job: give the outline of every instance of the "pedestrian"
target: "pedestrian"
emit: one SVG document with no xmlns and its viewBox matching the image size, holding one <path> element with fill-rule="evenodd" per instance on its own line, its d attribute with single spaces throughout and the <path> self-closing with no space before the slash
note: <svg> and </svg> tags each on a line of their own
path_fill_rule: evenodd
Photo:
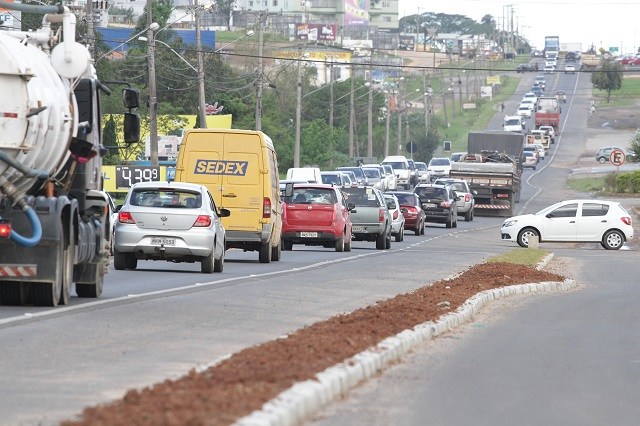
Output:
<svg viewBox="0 0 640 426">
<path fill-rule="evenodd" d="M 501 112 L 503 112 L 505 108 L 504 102 L 502 102 L 500 108 L 501 108 Z"/>
<path fill-rule="evenodd" d="M 592 104 L 589 109 L 589 115 L 591 118 L 595 112 L 595 106 L 596 105 Z"/>
</svg>

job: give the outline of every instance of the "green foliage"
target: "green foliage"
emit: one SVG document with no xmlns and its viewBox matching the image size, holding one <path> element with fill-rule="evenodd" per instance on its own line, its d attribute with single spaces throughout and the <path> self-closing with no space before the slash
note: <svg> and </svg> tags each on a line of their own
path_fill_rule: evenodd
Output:
<svg viewBox="0 0 640 426">
<path fill-rule="evenodd" d="M 622 173 L 618 175 L 616 180 L 617 186 L 617 192 L 622 193 L 640 193 L 640 171 L 636 170 L 635 171 L 626 173 Z"/>
<path fill-rule="evenodd" d="M 603 190 L 607 192 L 616 192 L 617 190 L 617 180 L 618 174 L 614 172 L 611 172 L 605 176 Z"/>
<path fill-rule="evenodd" d="M 602 90 L 607 93 L 606 100 L 610 103 L 611 95 L 611 91 L 618 90 L 622 87 L 622 66 L 618 63 L 614 63 L 610 61 L 603 61 L 602 68 L 591 75 L 591 80 L 594 88 Z"/>
<path fill-rule="evenodd" d="M 567 186 L 572 189 L 582 192 L 598 192 L 602 191 L 605 185 L 605 177 L 582 177 L 580 178 L 572 178 L 567 180 Z"/>
<path fill-rule="evenodd" d="M 529 248 L 528 250 L 515 249 L 497 256 L 487 259 L 487 263 L 494 263 L 501 262 L 531 266 L 535 266 L 543 260 L 550 252 L 546 250 Z"/>
<path fill-rule="evenodd" d="M 116 124 L 113 116 L 110 116 L 107 120 L 104 126 L 103 131 L 103 145 L 108 149 L 107 154 L 103 157 L 102 161 L 104 165 L 115 165 L 120 164 L 120 158 L 118 150 L 116 147 L 118 146 L 116 132 Z"/>
<path fill-rule="evenodd" d="M 627 156 L 627 161 L 638 163 L 636 162 L 640 162 L 640 132 L 636 132 L 630 139 L 630 150 L 636 155 L 634 156 Z"/>
</svg>

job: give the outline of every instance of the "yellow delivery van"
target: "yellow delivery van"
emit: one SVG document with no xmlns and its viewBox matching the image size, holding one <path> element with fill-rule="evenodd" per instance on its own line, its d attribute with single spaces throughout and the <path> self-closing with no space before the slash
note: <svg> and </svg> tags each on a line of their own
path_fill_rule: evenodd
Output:
<svg viewBox="0 0 640 426">
<path fill-rule="evenodd" d="M 259 260 L 262 264 L 280 260 L 281 256 L 282 204 L 280 200 L 278 167 L 276 154 L 271 139 L 260 131 L 225 129 L 193 129 L 186 132 L 182 141 L 176 165 L 175 181 L 197 183 L 204 185 L 209 189 L 218 208 L 225 208 L 231 210 L 231 215 L 221 219 L 226 232 L 226 249 L 234 248 L 259 252 Z"/>
</svg>

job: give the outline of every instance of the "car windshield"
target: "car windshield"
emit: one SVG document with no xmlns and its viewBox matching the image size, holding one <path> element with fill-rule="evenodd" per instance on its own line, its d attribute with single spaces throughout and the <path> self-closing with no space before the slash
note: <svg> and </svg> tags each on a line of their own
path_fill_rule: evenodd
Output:
<svg viewBox="0 0 640 426">
<path fill-rule="evenodd" d="M 429 164 L 432 166 L 448 166 L 451 164 L 450 163 L 449 159 L 443 158 L 435 158 L 431 160 Z"/>
<path fill-rule="evenodd" d="M 336 170 L 341 170 L 352 171 L 355 175 L 357 179 L 364 179 L 365 177 L 365 175 L 363 171 L 360 167 L 341 167 Z"/>
<path fill-rule="evenodd" d="M 334 204 L 338 201 L 335 193 L 332 189 L 316 188 L 300 188 L 294 187 L 293 193 L 291 197 L 284 197 L 284 202 L 290 204 Z"/>
<path fill-rule="evenodd" d="M 387 163 L 384 163 L 391 165 L 393 169 L 407 170 L 407 166 L 406 163 L 402 162 L 391 162 Z"/>
<path fill-rule="evenodd" d="M 440 198 L 445 199 L 447 198 L 447 194 L 446 190 L 442 188 L 432 187 L 420 187 L 416 188 L 415 192 L 421 199 L 436 198 Z"/>
<path fill-rule="evenodd" d="M 336 174 L 323 174 L 322 177 L 322 183 L 327 184 L 336 184 L 340 185 L 341 183 L 340 177 Z"/>
<path fill-rule="evenodd" d="M 364 168 L 363 170 L 367 178 L 380 178 L 380 172 L 378 169 L 370 168 Z"/>
<path fill-rule="evenodd" d="M 415 163 L 417 168 L 417 170 L 426 171 L 427 169 L 427 165 L 424 163 L 418 162 L 420 163 Z"/>
<path fill-rule="evenodd" d="M 135 206 L 181 208 L 202 208 L 202 197 L 200 193 L 191 191 L 176 189 L 148 188 L 141 188 L 133 190 L 128 204 Z"/>
<path fill-rule="evenodd" d="M 343 191 L 347 203 L 352 203 L 356 206 L 375 207 L 379 207 L 380 205 L 377 196 L 372 188 L 347 188 Z"/>
</svg>

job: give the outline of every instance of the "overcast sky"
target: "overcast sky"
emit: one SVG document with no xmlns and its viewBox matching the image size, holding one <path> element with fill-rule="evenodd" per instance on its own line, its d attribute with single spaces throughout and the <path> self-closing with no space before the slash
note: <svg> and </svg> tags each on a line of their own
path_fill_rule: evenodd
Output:
<svg viewBox="0 0 640 426">
<path fill-rule="evenodd" d="M 508 13 L 507 5 L 513 5 L 514 27 L 518 24 L 524 37 L 528 39 L 532 45 L 538 48 L 544 48 L 544 37 L 548 35 L 558 35 L 561 42 L 582 43 L 583 52 L 591 44 L 607 49 L 614 46 L 620 48 L 622 53 L 636 52 L 640 44 L 640 0 L 603 0 L 599 1 L 589 0 L 562 0 L 556 1 L 534 0 L 514 0 L 510 1 L 490 0 L 444 0 L 437 2 L 422 0 L 399 0 L 399 17 L 428 12 L 464 15 L 478 22 L 486 14 L 492 14 L 501 27 L 503 16 Z"/>
</svg>

